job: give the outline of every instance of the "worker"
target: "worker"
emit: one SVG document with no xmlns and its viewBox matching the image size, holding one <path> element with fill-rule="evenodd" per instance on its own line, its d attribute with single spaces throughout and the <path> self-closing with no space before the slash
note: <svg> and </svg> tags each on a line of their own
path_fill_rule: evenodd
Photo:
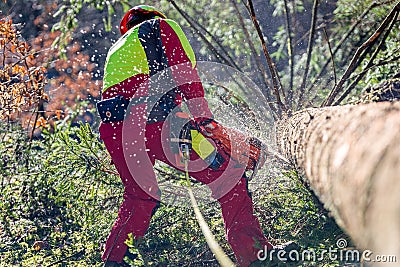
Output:
<svg viewBox="0 0 400 267">
<path fill-rule="evenodd" d="M 150 224 L 150 220 L 160 203 L 161 195 L 153 168 L 156 160 L 164 162 L 178 169 L 182 169 L 174 159 L 175 152 L 167 144 L 172 142 L 171 136 L 163 132 L 172 130 L 167 118 L 181 112 L 180 108 L 183 103 L 187 106 L 194 123 L 210 132 L 218 126 L 204 96 L 204 90 L 196 69 L 195 55 L 184 33 L 177 23 L 152 6 L 140 5 L 132 8 L 125 14 L 120 24 L 121 36 L 109 50 L 105 65 L 103 84 L 102 99 L 97 105 L 102 121 L 99 129 L 100 134 L 124 185 L 123 201 L 119 209 L 117 218 L 105 245 L 105 250 L 102 256 L 105 266 L 124 266 L 124 257 L 129 254 L 125 242 L 131 232 L 136 241 L 143 238 Z M 215 150 L 211 161 L 195 151 L 194 147 L 190 151 L 190 176 L 210 187 L 214 198 L 218 201 L 221 207 L 226 237 L 234 253 L 237 263 L 241 266 L 248 266 L 257 259 L 257 253 L 264 248 L 271 249 L 272 245 L 267 240 L 262 231 L 258 220 L 253 213 L 253 204 L 247 187 L 248 182 L 245 176 L 245 167 L 236 164 L 216 141 L 212 144 Z M 156 74 L 168 70 L 177 86 L 169 89 L 160 96 L 151 92 L 150 81 Z M 148 109 L 151 95 L 155 95 L 160 98 Z"/>
</svg>

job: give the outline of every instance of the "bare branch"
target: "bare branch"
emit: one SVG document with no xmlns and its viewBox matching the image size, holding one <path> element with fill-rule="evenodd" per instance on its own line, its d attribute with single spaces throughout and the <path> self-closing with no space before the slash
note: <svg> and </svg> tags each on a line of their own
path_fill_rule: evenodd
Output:
<svg viewBox="0 0 400 267">
<path fill-rule="evenodd" d="M 294 68 L 294 57 L 293 36 L 293 31 L 290 16 L 290 12 L 288 4 L 288 0 L 284 0 L 286 23 L 286 29 L 288 37 L 287 45 L 287 49 L 289 61 L 289 69 L 290 73 L 289 74 L 289 87 L 287 91 L 287 101 L 286 103 L 289 110 L 289 113 L 293 104 L 292 102 L 293 100 L 293 90 Z"/>
<path fill-rule="evenodd" d="M 237 4 L 235 0 L 230 0 L 233 5 L 238 15 L 239 21 L 239 22 L 248 41 L 249 46 L 254 58 L 256 62 L 257 67 L 263 77 L 263 82 L 267 89 L 266 92 L 266 96 L 268 101 L 270 102 L 272 98 L 268 88 L 271 88 L 272 86 L 269 81 L 267 75 L 266 77 L 267 72 L 265 68 L 260 59 L 260 57 L 257 52 L 254 43 L 252 42 L 250 34 L 247 29 L 242 15 L 241 14 Z"/>
<path fill-rule="evenodd" d="M 233 63 L 219 52 L 216 48 L 201 32 L 196 26 L 194 22 L 191 19 L 188 14 L 185 13 L 182 9 L 178 7 L 174 0 L 169 0 L 174 7 L 183 17 L 196 32 L 204 42 L 210 50 L 216 57 L 218 59 L 222 61 L 223 63 L 235 68 L 240 69 L 235 65 L 237 64 Z"/>
<path fill-rule="evenodd" d="M 311 56 L 313 47 L 315 32 L 317 18 L 318 10 L 319 0 L 314 0 L 312 15 L 311 25 L 309 33 L 309 38 L 308 42 L 307 55 L 306 63 L 303 75 L 297 104 L 297 108 L 300 109 L 303 105 L 303 99 L 305 91 L 306 87 L 305 89 L 308 74 L 311 60 Z"/>
<path fill-rule="evenodd" d="M 252 0 L 248 0 L 247 7 L 251 17 L 253 24 L 255 27 L 258 35 L 261 42 L 264 54 L 265 57 L 268 65 L 273 84 L 273 89 L 276 99 L 278 105 L 278 109 L 279 115 L 280 117 L 281 115 L 282 110 L 285 114 L 287 110 L 285 104 L 282 102 L 280 93 L 279 88 L 279 83 L 278 72 L 274 63 L 268 51 L 263 33 L 257 19 L 254 8 Z"/>
<path fill-rule="evenodd" d="M 397 20 L 397 17 L 399 12 L 397 12 L 395 16 L 394 16 L 390 25 L 384 36 L 381 41 L 377 48 L 369 60 L 367 64 L 363 69 L 360 74 L 361 75 L 357 75 L 356 79 L 351 83 L 345 91 L 340 97 L 334 104 L 335 105 L 339 105 L 350 93 L 365 75 L 368 72 L 364 70 L 366 70 L 373 66 L 373 62 L 376 58 L 380 51 L 382 50 L 386 40 Z"/>
<path fill-rule="evenodd" d="M 336 87 L 337 81 L 337 76 L 336 67 L 331 45 L 328 34 L 325 25 L 323 28 L 324 35 L 326 39 L 328 45 L 330 56 L 332 63 L 332 67 L 334 75 L 335 85 Z"/>
<path fill-rule="evenodd" d="M 242 71 L 240 67 L 236 64 L 235 60 L 234 60 L 226 49 L 222 44 L 222 41 L 218 39 L 215 35 L 209 32 L 198 20 L 193 20 L 195 21 L 191 21 L 195 24 L 208 35 L 221 50 L 226 56 L 230 61 L 234 67 L 238 69 L 240 71 Z M 193 12 L 194 10 L 197 14 L 198 13 L 196 9 L 194 7 Z M 188 17 L 187 13 L 183 12 L 187 15 Z"/>
<path fill-rule="evenodd" d="M 391 63 L 398 62 L 400 59 L 400 55 L 398 55 L 389 59 L 387 58 L 383 60 L 381 60 L 375 64 L 371 65 L 370 67 L 366 68 L 361 72 L 355 75 L 351 78 L 359 77 L 357 76 L 363 75 L 370 70 L 374 68 L 387 65 Z"/>
<path fill-rule="evenodd" d="M 377 40 L 392 21 L 393 17 L 397 16 L 397 14 L 400 10 L 400 1 L 392 10 L 389 14 L 384 20 L 379 27 L 370 38 L 361 45 L 357 50 L 344 74 L 338 84 L 335 86 L 321 106 L 328 106 L 332 104 L 338 94 L 342 91 L 345 81 L 349 78 L 352 73 L 359 65 L 366 54 L 376 42 Z"/>
<path fill-rule="evenodd" d="M 332 53 L 334 57 L 336 54 L 348 38 L 352 35 L 354 31 L 360 23 L 361 23 L 371 10 L 377 7 L 381 6 L 381 4 L 376 3 L 378 2 L 373 2 L 357 19 L 352 25 L 347 33 L 338 41 L 336 46 L 337 47 L 333 48 L 333 52 Z M 326 69 L 332 58 L 333 57 L 328 57 L 326 61 L 318 74 L 313 80 L 309 88 L 307 88 L 306 93 L 307 95 L 312 90 L 317 83 L 317 82 L 322 76 L 325 72 Z M 389 1 L 387 2 L 391 2 L 393 1 Z"/>
</svg>

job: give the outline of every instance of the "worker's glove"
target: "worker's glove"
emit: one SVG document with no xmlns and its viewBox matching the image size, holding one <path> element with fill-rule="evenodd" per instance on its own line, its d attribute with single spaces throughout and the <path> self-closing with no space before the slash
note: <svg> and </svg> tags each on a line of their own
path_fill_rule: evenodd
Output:
<svg viewBox="0 0 400 267">
<path fill-rule="evenodd" d="M 196 127 L 198 128 L 199 132 L 201 132 L 204 136 L 211 137 L 212 137 L 219 126 L 218 122 L 211 118 L 195 118 Z"/>
<path fill-rule="evenodd" d="M 197 126 L 200 132 L 205 136 L 211 139 L 228 155 L 248 170 L 255 170 L 262 167 L 266 161 L 267 149 L 266 145 L 259 139 L 234 129 L 226 127 L 211 119 L 196 119 Z"/>
</svg>

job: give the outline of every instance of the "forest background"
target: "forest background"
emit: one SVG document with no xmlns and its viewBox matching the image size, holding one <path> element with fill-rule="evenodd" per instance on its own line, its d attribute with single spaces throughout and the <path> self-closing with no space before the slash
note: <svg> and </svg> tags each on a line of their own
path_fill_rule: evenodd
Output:
<svg viewBox="0 0 400 267">
<path fill-rule="evenodd" d="M 0 149 L 1 153 L 0 182 L 0 266 L 101 266 L 100 257 L 106 237 L 115 218 L 122 195 L 123 188 L 98 135 L 99 118 L 94 107 L 100 96 L 104 62 L 107 51 L 119 37 L 118 22 L 127 8 L 145 1 L 111 1 L 71 0 L 67 1 L 17 0 L 1 2 L 0 41 Z M 198 60 L 218 62 L 235 69 L 251 78 L 266 98 L 265 106 L 272 123 L 265 129 L 255 122 L 249 127 L 270 144 L 274 143 L 269 135 L 273 122 L 302 109 L 326 104 L 332 89 L 336 88 L 357 51 L 389 15 L 397 1 L 359 1 L 349 0 L 327 1 L 296 0 L 214 1 L 167 1 L 145 2 L 159 7 L 169 17 L 179 22 L 192 44 Z M 352 246 L 351 238 L 341 229 L 313 192 L 304 175 L 294 166 L 272 158 L 265 169 L 252 184 L 255 209 L 266 235 L 276 244 L 292 240 L 320 255 L 323 250 L 337 246 L 337 240 L 344 239 Z M 149 266 L 218 266 L 201 233 L 191 207 L 174 204 L 169 200 L 164 202 L 156 214 L 140 250 Z M 387 92 L 386 88 L 398 89 L 400 45 L 399 20 L 395 17 L 379 41 L 359 57 L 350 76 L 345 78 L 345 86 L 329 104 L 343 104 L 396 99 L 396 90 Z M 232 259 L 232 254 L 224 238 L 222 223 L 217 203 L 208 203 L 200 207 L 217 240 Z M 208 99 L 223 101 L 233 113 L 248 105 L 234 89 L 215 90 L 215 84 L 206 86 Z M 159 163 L 156 167 L 161 182 L 181 184 L 184 176 Z M 355 264 L 338 259 L 323 258 L 302 262 L 303 266 L 334 266 Z M 256 15 L 259 25 L 250 16 Z"/>
</svg>

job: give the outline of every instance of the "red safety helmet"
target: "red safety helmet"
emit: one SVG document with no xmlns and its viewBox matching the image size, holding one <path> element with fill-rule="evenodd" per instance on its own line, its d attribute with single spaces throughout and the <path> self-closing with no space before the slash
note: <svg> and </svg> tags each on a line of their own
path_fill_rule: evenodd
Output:
<svg viewBox="0 0 400 267">
<path fill-rule="evenodd" d="M 129 29 L 138 24 L 142 22 L 146 15 L 149 15 L 149 18 L 156 16 L 158 16 L 165 19 L 166 17 L 163 13 L 152 6 L 146 5 L 140 5 L 132 8 L 126 13 L 120 23 L 120 29 L 121 35 L 125 34 Z M 137 21 L 135 24 L 135 20 Z"/>
</svg>

